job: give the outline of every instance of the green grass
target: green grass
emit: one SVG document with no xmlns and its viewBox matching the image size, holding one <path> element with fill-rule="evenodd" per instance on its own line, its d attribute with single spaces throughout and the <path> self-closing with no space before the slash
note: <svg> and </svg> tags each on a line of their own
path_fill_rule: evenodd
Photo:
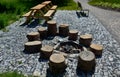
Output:
<svg viewBox="0 0 120 77">
<path fill-rule="evenodd" d="M 16 72 L 7 72 L 0 74 L 0 77 L 25 77 L 25 76 Z"/>
<path fill-rule="evenodd" d="M 62 10 L 77 10 L 77 5 L 73 0 L 69 0 L 69 2 L 63 6 L 61 6 L 57 9 Z"/>
<path fill-rule="evenodd" d="M 27 76 L 24 76 L 24 75 L 17 72 L 18 71 L 11 71 L 13 72 L 8 71 L 10 72 L 0 73 L 0 77 L 25 77 Z M 28 75 L 27 77 L 33 77 L 32 75 Z"/>
<path fill-rule="evenodd" d="M 120 9 L 120 0 L 92 0 L 88 3 L 95 6 L 105 7 L 103 8 L 107 8 L 116 9 L 114 10 Z"/>
</svg>

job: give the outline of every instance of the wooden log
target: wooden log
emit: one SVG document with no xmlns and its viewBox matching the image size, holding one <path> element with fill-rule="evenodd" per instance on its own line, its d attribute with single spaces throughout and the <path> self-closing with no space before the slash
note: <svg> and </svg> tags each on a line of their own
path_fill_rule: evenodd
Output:
<svg viewBox="0 0 120 77">
<path fill-rule="evenodd" d="M 33 42 L 28 42 L 24 44 L 25 49 L 24 50 L 29 53 L 41 52 L 40 51 L 40 47 L 41 49 L 42 45 L 41 41 L 31 41 Z"/>
<path fill-rule="evenodd" d="M 90 34 L 84 34 L 86 35 L 81 35 L 79 41 L 79 43 L 85 46 L 90 46 L 92 39 L 92 35 Z"/>
<path fill-rule="evenodd" d="M 56 35 L 57 31 L 56 21 L 51 20 L 47 22 L 48 26 L 48 34 L 53 36 Z"/>
<path fill-rule="evenodd" d="M 59 27 L 59 34 L 60 36 L 64 36 L 64 37 L 68 36 L 69 32 L 69 25 L 67 24 L 61 24 Z"/>
<path fill-rule="evenodd" d="M 72 40 L 76 41 L 78 37 L 78 31 L 76 30 L 70 30 L 69 33 L 69 38 L 67 39 Z"/>
<path fill-rule="evenodd" d="M 97 56 L 101 56 L 102 55 L 103 47 L 102 45 L 96 44 L 91 44 L 90 47 L 90 51 L 91 51 Z"/>
<path fill-rule="evenodd" d="M 95 67 L 95 63 L 96 65 L 95 60 L 95 56 L 93 52 L 89 51 L 84 51 L 80 52 L 78 60 L 78 66 L 77 64 L 78 69 L 82 70 L 86 72 L 92 71 Z"/>
<path fill-rule="evenodd" d="M 38 40 L 39 42 L 40 38 L 40 34 L 37 32 L 31 32 L 29 33 L 28 33 L 26 37 L 27 37 L 28 41 L 37 41 Z"/>
<path fill-rule="evenodd" d="M 38 27 L 38 31 L 40 35 L 40 39 L 43 39 L 47 37 L 47 29 L 44 27 L 40 27 L 39 29 Z"/>
<path fill-rule="evenodd" d="M 50 59 L 48 58 L 52 55 L 53 49 L 53 47 L 48 45 L 46 45 L 42 47 L 41 50 L 41 56 L 40 54 L 41 58 L 48 59 Z"/>
<path fill-rule="evenodd" d="M 61 54 L 53 54 L 50 56 L 49 63 L 49 67 L 51 72 L 56 73 L 60 73 L 64 71 L 66 67 L 65 60 L 64 56 Z"/>
</svg>

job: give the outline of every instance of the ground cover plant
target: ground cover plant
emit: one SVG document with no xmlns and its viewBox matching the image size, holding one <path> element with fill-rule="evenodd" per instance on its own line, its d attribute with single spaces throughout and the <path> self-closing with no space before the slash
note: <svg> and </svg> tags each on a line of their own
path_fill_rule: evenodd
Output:
<svg viewBox="0 0 120 77">
<path fill-rule="evenodd" d="M 105 8 L 117 10 L 120 10 L 120 0 L 90 0 L 89 4 L 102 7 Z"/>
</svg>

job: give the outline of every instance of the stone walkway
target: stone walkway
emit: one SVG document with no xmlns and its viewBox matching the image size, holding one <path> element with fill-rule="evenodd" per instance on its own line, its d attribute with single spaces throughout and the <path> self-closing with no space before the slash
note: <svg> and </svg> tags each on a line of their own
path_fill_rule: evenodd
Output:
<svg viewBox="0 0 120 77">
<path fill-rule="evenodd" d="M 107 30 L 112 34 L 112 38 L 113 36 L 119 43 L 120 45 L 120 35 L 119 37 L 120 33 L 120 23 L 119 25 L 120 21 L 120 12 L 113 11 L 107 10 L 92 6 L 87 3 L 89 1 L 87 0 L 74 0 L 76 1 L 80 1 L 83 7 L 84 8 L 89 9 L 92 14 L 99 19 L 100 23 L 101 21 L 102 23 Z"/>
<path fill-rule="evenodd" d="M 93 43 L 102 44 L 104 47 L 103 53 L 101 58 L 97 58 L 96 61 L 96 67 L 94 72 L 95 73 L 91 72 L 85 74 L 84 72 L 80 71 L 77 74 L 76 68 L 77 64 L 77 60 L 76 55 L 72 55 L 72 56 L 67 58 L 66 61 L 68 65 L 66 69 L 66 70 L 65 74 L 57 76 L 60 77 L 86 77 L 87 74 L 87 77 L 117 77 L 117 72 L 119 72 L 120 70 L 120 47 L 118 43 L 111 35 L 103 25 L 99 22 L 97 18 L 90 13 L 90 16 L 88 17 L 79 17 L 76 13 L 76 11 L 62 11 L 58 10 L 55 14 L 53 20 L 56 20 L 58 26 L 61 24 L 69 24 L 70 29 L 77 29 L 81 35 L 82 34 L 89 33 L 93 35 Z M 4 32 L 0 31 L 0 72 L 10 71 L 12 70 L 16 70 L 25 74 L 31 74 L 36 71 L 37 71 L 44 77 L 53 77 L 53 75 L 48 72 L 47 71 L 48 65 L 48 61 L 39 59 L 39 53 L 35 54 L 27 54 L 23 53 L 24 47 L 24 43 L 27 42 L 27 38 L 26 37 L 27 33 L 31 32 L 32 31 L 37 31 L 38 28 L 42 26 L 42 24 L 38 24 L 34 22 L 32 24 L 28 25 L 20 26 L 19 24 L 24 21 L 24 18 L 12 24 L 8 27 L 9 31 L 10 32 Z M 41 44 L 46 45 L 46 44 L 54 46 L 58 41 L 58 40 L 62 38 L 62 39 L 67 40 L 68 38 L 69 37 L 64 38 L 57 36 L 53 38 L 49 37 L 41 42 L 43 43 Z"/>
</svg>

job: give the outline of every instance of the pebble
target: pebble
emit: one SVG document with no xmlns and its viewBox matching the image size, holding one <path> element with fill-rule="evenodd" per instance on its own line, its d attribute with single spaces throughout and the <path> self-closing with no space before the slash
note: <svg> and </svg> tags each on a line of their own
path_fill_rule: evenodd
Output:
<svg viewBox="0 0 120 77">
<path fill-rule="evenodd" d="M 46 70 L 48 67 L 46 63 L 48 63 L 48 61 L 42 60 L 40 62 L 39 59 L 39 53 L 33 54 L 27 54 L 23 53 L 24 47 L 24 43 L 27 42 L 27 38 L 26 37 L 27 33 L 38 30 L 38 28 L 42 26 L 41 24 L 35 25 L 37 24 L 32 24 L 21 26 L 18 25 L 22 23 L 23 23 L 24 19 L 23 17 L 21 20 L 20 18 L 20 22 L 17 21 L 6 28 L 9 29 L 9 32 L 4 32 L 0 31 L 0 56 L 3 56 L 1 57 L 0 58 L 0 62 L 2 59 L 2 63 L 0 63 L 0 72 L 5 71 L 3 72 L 7 71 L 14 70 L 15 66 L 16 68 L 15 70 L 21 71 L 23 73 L 29 72 L 29 73 L 40 76 L 40 74 L 45 74 L 46 76 Z M 97 18 L 93 16 L 90 12 L 89 17 L 79 17 L 76 15 L 76 11 L 69 11 L 63 10 L 65 11 L 57 10 L 54 17 L 53 16 L 53 20 L 56 20 L 58 26 L 61 24 L 69 24 L 69 29 L 76 29 L 79 31 L 78 35 L 82 35 L 88 33 L 93 35 L 93 43 L 97 43 L 103 45 L 104 47 L 103 53 L 101 58 L 96 58 L 96 63 L 97 63 L 95 71 L 95 74 L 91 75 L 94 77 L 103 77 L 104 75 L 103 71 L 106 70 L 105 73 L 106 76 L 107 74 L 107 77 L 114 76 L 108 72 L 112 72 L 113 68 L 116 67 L 120 65 L 120 58 L 119 60 L 120 53 L 119 55 L 120 46 L 117 42 L 102 24 L 103 23 L 99 22 Z M 72 77 L 71 72 L 72 71 L 76 71 L 77 61 L 74 54 L 67 61 L 68 66 L 67 66 L 65 75 L 68 77 Z M 46 45 L 46 44 L 54 46 L 57 42 L 61 42 L 69 40 L 68 39 L 68 37 L 63 38 L 63 37 L 56 36 L 54 37 L 49 37 L 41 42 L 43 43 L 41 44 Z M 40 67 L 39 66 L 40 73 L 39 71 L 35 71 L 33 70 L 37 69 L 37 61 L 39 61 L 39 63 Z M 14 67 L 12 67 L 12 65 L 8 62 L 10 62 L 13 61 L 14 63 Z M 83 73 L 82 72 L 81 77 L 83 77 L 86 75 Z M 113 59 L 116 57 L 115 62 Z M 104 68 L 104 67 L 110 67 L 105 69 Z M 18 60 L 20 64 L 18 66 Z M 119 72 L 117 72 L 118 75 L 119 77 Z M 77 39 L 76 43 L 78 41 Z M 79 77 L 79 75 L 76 76 Z M 36 23 L 35 21 L 34 23 Z M 73 72 L 75 73 L 77 72 Z M 113 64 L 114 63 L 114 66 Z"/>
</svg>

